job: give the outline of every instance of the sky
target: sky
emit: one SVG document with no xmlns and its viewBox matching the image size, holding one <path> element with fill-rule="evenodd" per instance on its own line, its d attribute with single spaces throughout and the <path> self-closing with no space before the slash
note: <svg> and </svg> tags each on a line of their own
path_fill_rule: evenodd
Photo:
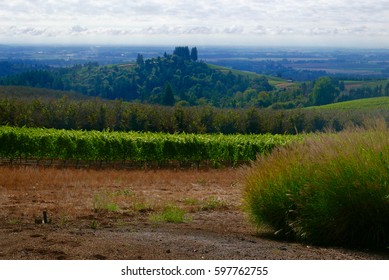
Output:
<svg viewBox="0 0 389 280">
<path fill-rule="evenodd" d="M 218 45 L 245 46 L 317 46 L 326 47 L 389 48 L 389 0 L 216 0 L 193 0 L 189 1 L 175 0 L 128 1 L 118 0 L 68 0 L 64 1 L 44 0 L 0 0 L 0 44 L 76 44 L 123 45 Z"/>
</svg>

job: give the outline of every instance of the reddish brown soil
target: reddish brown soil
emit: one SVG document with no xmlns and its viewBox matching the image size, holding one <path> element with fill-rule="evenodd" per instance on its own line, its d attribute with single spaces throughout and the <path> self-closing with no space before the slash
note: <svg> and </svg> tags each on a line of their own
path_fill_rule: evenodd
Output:
<svg viewBox="0 0 389 280">
<path fill-rule="evenodd" d="M 389 253 L 377 253 L 338 248 L 326 248 L 276 240 L 256 233 L 256 229 L 249 223 L 242 209 L 241 193 L 243 186 L 242 170 L 178 171 L 171 170 L 157 171 L 135 171 L 55 169 L 49 169 L 29 167 L 0 167 L 0 259 L 163 259 L 344 259 L 389 259 Z M 149 217 L 159 214 L 166 205 L 176 205 L 188 212 L 183 223 L 157 222 Z M 40 222 L 43 210 L 47 210 L 50 223 L 44 224 Z"/>
</svg>

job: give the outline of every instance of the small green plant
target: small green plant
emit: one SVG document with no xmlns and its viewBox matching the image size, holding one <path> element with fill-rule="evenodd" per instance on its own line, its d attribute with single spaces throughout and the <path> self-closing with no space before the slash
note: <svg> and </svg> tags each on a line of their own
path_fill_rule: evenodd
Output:
<svg viewBox="0 0 389 280">
<path fill-rule="evenodd" d="M 200 178 L 196 180 L 196 183 L 202 186 L 203 186 L 207 185 L 208 181 L 206 178 Z"/>
<path fill-rule="evenodd" d="M 59 224 L 60 226 L 64 226 L 68 224 L 70 220 L 69 216 L 65 215 L 67 214 L 62 214 L 60 218 Z"/>
<path fill-rule="evenodd" d="M 143 213 L 148 212 L 150 212 L 154 210 L 153 206 L 147 203 L 138 201 L 134 201 L 136 202 L 133 202 L 133 207 L 134 211 Z"/>
<path fill-rule="evenodd" d="M 227 209 L 228 207 L 227 203 L 224 201 L 216 197 L 212 196 L 207 199 L 203 201 L 202 202 L 201 210 L 205 211 L 221 209 Z"/>
<path fill-rule="evenodd" d="M 16 218 L 12 218 L 8 220 L 8 224 L 13 225 L 20 224 L 21 223 L 20 219 Z"/>
<path fill-rule="evenodd" d="M 119 206 L 118 205 L 118 204 L 111 202 L 113 203 L 110 203 L 106 204 L 105 209 L 106 210 L 109 212 L 116 212 L 120 210 Z"/>
<path fill-rule="evenodd" d="M 159 222 L 178 223 L 182 223 L 189 220 L 186 216 L 186 211 L 177 206 L 173 205 L 168 205 L 163 208 L 163 209 L 161 213 L 155 214 L 150 215 L 150 220 L 154 222 Z"/>
<path fill-rule="evenodd" d="M 135 194 L 129 189 L 125 189 L 123 190 L 118 190 L 113 192 L 112 195 L 113 196 L 124 196 L 129 197 L 127 196 L 132 196 Z"/>
<path fill-rule="evenodd" d="M 124 227 L 128 224 L 123 220 L 120 219 L 116 221 L 115 226 L 120 227 Z"/>
<path fill-rule="evenodd" d="M 99 225 L 99 222 L 95 220 L 92 220 L 90 224 L 90 228 L 94 230 L 98 229 Z"/>
<path fill-rule="evenodd" d="M 211 196 L 208 198 L 200 200 L 195 198 L 185 198 L 183 201 L 184 204 L 190 206 L 197 206 L 198 210 L 205 211 L 215 210 L 222 209 L 226 209 L 228 208 L 228 204 L 226 202 L 219 198 L 214 196 Z"/>
<path fill-rule="evenodd" d="M 130 196 L 133 195 L 132 191 L 130 189 L 126 189 L 122 191 L 122 195 L 126 196 Z"/>
<path fill-rule="evenodd" d="M 183 201 L 184 204 L 190 206 L 197 206 L 201 204 L 202 203 L 199 199 L 193 198 L 185 198 Z"/>
<path fill-rule="evenodd" d="M 113 195 L 109 193 L 105 192 L 103 193 L 99 193 L 94 195 L 93 200 L 93 208 L 95 212 L 103 211 L 114 212 L 120 211 L 120 209 L 118 205 L 113 199 Z"/>
</svg>

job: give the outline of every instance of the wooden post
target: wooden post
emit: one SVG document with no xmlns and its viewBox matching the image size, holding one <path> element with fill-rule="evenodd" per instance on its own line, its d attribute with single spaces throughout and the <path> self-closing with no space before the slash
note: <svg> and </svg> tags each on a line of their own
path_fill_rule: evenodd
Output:
<svg viewBox="0 0 389 280">
<path fill-rule="evenodd" d="M 43 223 L 46 224 L 48 223 L 47 211 L 45 209 L 43 212 Z"/>
</svg>

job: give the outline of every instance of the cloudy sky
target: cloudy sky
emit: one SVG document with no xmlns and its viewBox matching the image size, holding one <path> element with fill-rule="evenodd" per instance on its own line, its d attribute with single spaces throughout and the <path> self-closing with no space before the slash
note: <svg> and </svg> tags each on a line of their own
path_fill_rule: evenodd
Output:
<svg viewBox="0 0 389 280">
<path fill-rule="evenodd" d="M 35 44 L 59 43 L 64 44 L 119 44 L 123 45 L 138 44 L 147 45 L 158 44 L 235 45 L 280 46 L 335 46 L 389 48 L 389 0 L 225 0 L 153 0 L 149 1 L 99 0 L 0 0 L 0 44 L 20 43 Z"/>
</svg>

